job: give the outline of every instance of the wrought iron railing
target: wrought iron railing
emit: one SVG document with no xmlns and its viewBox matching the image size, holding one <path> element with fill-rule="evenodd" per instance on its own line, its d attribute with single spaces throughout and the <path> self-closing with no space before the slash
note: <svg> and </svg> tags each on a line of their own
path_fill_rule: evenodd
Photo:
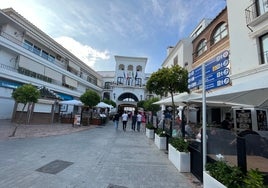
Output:
<svg viewBox="0 0 268 188">
<path fill-rule="evenodd" d="M 267 12 L 268 12 L 268 0 L 258 0 L 257 2 L 257 0 L 250 5 L 250 6 L 245 9 L 246 22 L 247 24 L 251 23 L 254 19 L 263 14 Z"/>
</svg>

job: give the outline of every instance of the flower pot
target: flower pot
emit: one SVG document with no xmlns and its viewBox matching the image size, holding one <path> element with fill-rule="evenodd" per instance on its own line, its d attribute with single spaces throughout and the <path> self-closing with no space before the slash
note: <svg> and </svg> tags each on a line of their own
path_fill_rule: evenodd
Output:
<svg viewBox="0 0 268 188">
<path fill-rule="evenodd" d="M 161 137 L 157 134 L 155 134 L 155 137 L 154 142 L 158 149 L 163 150 L 167 149 L 166 148 L 166 139 L 167 141 L 166 137 Z"/>
<path fill-rule="evenodd" d="M 154 130 L 152 129 L 147 129 L 146 127 L 146 136 L 151 139 L 155 138 L 154 137 Z"/>
<path fill-rule="evenodd" d="M 203 171 L 203 180 L 204 178 L 203 182 L 204 188 L 227 188 L 227 187 L 218 181 L 209 174 L 209 172 L 205 171 Z"/>
<path fill-rule="evenodd" d="M 187 152 L 180 152 L 170 144 L 168 146 L 168 157 L 169 159 L 176 168 L 181 172 L 190 172 L 190 152 L 186 153 Z"/>
</svg>

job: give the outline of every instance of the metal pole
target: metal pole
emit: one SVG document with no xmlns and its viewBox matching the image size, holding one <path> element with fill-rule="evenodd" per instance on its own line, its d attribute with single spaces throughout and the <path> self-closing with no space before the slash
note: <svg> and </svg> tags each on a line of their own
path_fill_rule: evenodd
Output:
<svg viewBox="0 0 268 188">
<path fill-rule="evenodd" d="M 207 170 L 205 169 L 206 163 L 206 155 L 207 151 L 206 144 L 206 85 L 205 80 L 206 82 L 205 68 L 205 64 L 202 64 L 202 87 L 203 85 L 202 94 L 202 119 L 203 117 L 202 126 L 202 135 L 203 151 L 202 149 L 203 153 L 203 171 Z"/>
</svg>

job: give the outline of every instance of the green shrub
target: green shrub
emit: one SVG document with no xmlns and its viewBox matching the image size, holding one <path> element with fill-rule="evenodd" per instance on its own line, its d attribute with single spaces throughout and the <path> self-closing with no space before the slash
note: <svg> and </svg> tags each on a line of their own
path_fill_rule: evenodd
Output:
<svg viewBox="0 0 268 188">
<path fill-rule="evenodd" d="M 251 169 L 247 172 L 247 176 L 244 179 L 244 187 L 247 188 L 262 188 L 266 187 L 264 185 L 264 180 L 263 176 L 265 176 L 257 169 Z"/>
<path fill-rule="evenodd" d="M 264 186 L 264 180 L 263 175 L 262 173 L 258 171 L 258 169 L 254 170 L 252 169 L 248 171 L 246 175 L 244 175 L 239 167 L 235 166 L 230 166 L 225 163 L 227 162 L 222 161 L 218 161 L 211 163 L 207 163 L 206 168 L 207 171 L 209 171 L 210 175 L 223 184 L 227 187 L 230 188 L 264 188 L 268 186 Z"/>
<path fill-rule="evenodd" d="M 163 129 L 159 128 L 157 129 L 156 130 L 156 134 L 160 137 L 165 137 L 166 135 L 165 131 Z"/>
<path fill-rule="evenodd" d="M 146 128 L 149 129 L 155 129 L 155 128 L 152 123 L 148 123 L 147 125 L 146 123 Z"/>
<path fill-rule="evenodd" d="M 243 175 L 242 171 L 239 168 L 235 166 L 231 166 L 227 165 L 224 161 L 215 161 L 217 162 L 209 163 L 206 166 L 206 170 L 208 170 L 211 176 L 218 180 L 220 182 L 229 188 L 239 188 L 243 181 Z"/>
<path fill-rule="evenodd" d="M 189 152 L 188 146 L 189 148 L 189 142 L 186 142 L 188 141 L 180 137 L 178 138 L 173 138 L 170 140 L 170 144 L 179 151 L 182 152 Z"/>
</svg>

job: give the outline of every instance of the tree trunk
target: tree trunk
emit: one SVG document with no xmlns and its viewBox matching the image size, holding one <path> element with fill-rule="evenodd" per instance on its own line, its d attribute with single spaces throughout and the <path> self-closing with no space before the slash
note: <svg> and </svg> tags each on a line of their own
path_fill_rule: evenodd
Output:
<svg viewBox="0 0 268 188">
<path fill-rule="evenodd" d="M 21 123 L 21 119 L 25 108 L 27 103 L 25 104 L 24 104 L 23 108 L 18 119 L 18 125 L 17 123 L 12 133 L 9 137 L 14 137 L 16 133 L 17 129 L 20 125 Z"/>
</svg>

